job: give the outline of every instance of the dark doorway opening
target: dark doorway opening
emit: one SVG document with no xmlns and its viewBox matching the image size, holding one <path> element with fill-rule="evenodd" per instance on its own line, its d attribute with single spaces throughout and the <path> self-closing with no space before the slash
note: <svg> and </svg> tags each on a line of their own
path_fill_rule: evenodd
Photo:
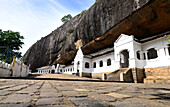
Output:
<svg viewBox="0 0 170 107">
<path fill-rule="evenodd" d="M 122 50 L 124 51 L 120 52 L 120 64 L 121 68 L 128 68 L 129 66 L 129 52 L 126 50 Z"/>
</svg>

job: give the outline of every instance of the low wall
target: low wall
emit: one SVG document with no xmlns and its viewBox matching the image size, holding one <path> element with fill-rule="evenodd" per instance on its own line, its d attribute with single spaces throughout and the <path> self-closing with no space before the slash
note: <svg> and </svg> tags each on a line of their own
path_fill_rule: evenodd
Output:
<svg viewBox="0 0 170 107">
<path fill-rule="evenodd" d="M 156 68 L 146 68 L 145 71 L 146 78 L 144 79 L 144 83 L 150 83 L 165 84 L 170 84 L 170 67 L 160 67 Z"/>
<path fill-rule="evenodd" d="M 107 81 L 120 81 L 120 73 L 123 71 L 117 70 L 116 71 L 111 73 L 107 75 Z"/>
<path fill-rule="evenodd" d="M 103 72 L 101 73 L 92 73 L 92 78 L 99 79 L 103 79 L 103 75 L 105 74 L 109 74 L 111 72 Z"/>
<path fill-rule="evenodd" d="M 0 77 L 10 77 L 12 73 L 11 70 L 11 65 L 0 61 Z"/>
<path fill-rule="evenodd" d="M 11 65 L 3 62 L 1 60 L 0 63 L 0 77 L 27 77 L 29 73 L 29 67 L 23 64 L 21 61 L 17 60 L 16 61 L 14 60 Z"/>
<path fill-rule="evenodd" d="M 146 68 L 145 71 L 146 77 L 151 76 L 157 77 L 162 76 L 170 76 L 170 67 L 159 67 L 157 68 Z"/>
<path fill-rule="evenodd" d="M 92 74 L 90 73 L 86 73 L 82 72 L 82 77 L 85 77 L 92 78 Z"/>
</svg>

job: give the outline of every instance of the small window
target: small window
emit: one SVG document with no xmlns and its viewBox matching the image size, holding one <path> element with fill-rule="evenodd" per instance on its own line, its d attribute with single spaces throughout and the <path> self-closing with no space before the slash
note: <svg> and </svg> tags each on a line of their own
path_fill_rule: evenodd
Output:
<svg viewBox="0 0 170 107">
<path fill-rule="evenodd" d="M 103 67 L 103 61 L 100 61 L 100 67 Z"/>
<path fill-rule="evenodd" d="M 85 68 L 89 68 L 89 63 L 87 61 L 85 64 Z"/>
<path fill-rule="evenodd" d="M 96 68 L 96 62 L 93 63 L 93 68 Z"/>
<path fill-rule="evenodd" d="M 62 72 L 62 69 L 60 69 L 60 72 Z"/>
<path fill-rule="evenodd" d="M 111 66 L 111 59 L 108 59 L 107 62 L 107 66 Z"/>
<path fill-rule="evenodd" d="M 153 48 L 151 48 L 150 50 L 149 48 L 147 55 L 148 55 L 148 59 L 154 59 L 158 57 L 157 52 L 158 51 Z"/>
<path fill-rule="evenodd" d="M 72 71 L 72 67 L 71 70 L 69 71 Z"/>
<path fill-rule="evenodd" d="M 140 56 L 140 51 L 137 51 L 136 53 L 138 61 L 139 60 L 141 59 Z"/>
</svg>

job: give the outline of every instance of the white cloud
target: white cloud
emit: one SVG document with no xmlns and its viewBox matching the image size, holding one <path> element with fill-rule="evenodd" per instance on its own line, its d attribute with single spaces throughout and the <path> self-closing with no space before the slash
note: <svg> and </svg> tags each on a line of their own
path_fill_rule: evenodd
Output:
<svg viewBox="0 0 170 107">
<path fill-rule="evenodd" d="M 0 7 L 0 29 L 5 30 L 11 30 L 20 32 L 25 38 L 24 41 L 25 44 L 21 50 L 23 53 L 24 54 L 29 47 L 43 36 L 45 36 L 51 32 L 55 29 L 62 24 L 62 23 L 59 18 L 61 18 L 64 14 L 66 12 L 60 11 L 58 11 L 48 3 L 46 9 L 48 9 L 48 11 L 40 11 L 33 6 L 32 3 L 27 0 L 1 0 Z M 58 3 L 59 8 L 62 9 L 67 10 L 60 6 Z"/>
<path fill-rule="evenodd" d="M 71 14 L 74 16 L 79 13 L 75 12 L 77 11 L 73 12 L 70 10 L 69 10 L 63 6 L 56 0 L 0 0 L 0 29 L 5 30 L 11 30 L 20 32 L 25 38 L 24 41 L 25 44 L 21 50 L 22 53 L 24 54 L 32 44 L 33 44 L 38 40 L 52 32 L 54 30 L 62 24 L 62 23 L 60 20 L 64 15 Z M 77 0 L 79 1 L 81 0 Z"/>
</svg>

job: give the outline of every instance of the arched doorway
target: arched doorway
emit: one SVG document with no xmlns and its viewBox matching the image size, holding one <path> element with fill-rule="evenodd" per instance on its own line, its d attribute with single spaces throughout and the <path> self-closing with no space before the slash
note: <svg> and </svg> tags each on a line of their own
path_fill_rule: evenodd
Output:
<svg viewBox="0 0 170 107">
<path fill-rule="evenodd" d="M 120 52 L 120 67 L 123 68 L 128 68 L 129 66 L 129 54 L 128 50 L 124 50 Z"/>
<path fill-rule="evenodd" d="M 80 61 L 78 61 L 77 64 L 77 71 L 76 75 L 79 76 L 80 63 Z"/>
</svg>

